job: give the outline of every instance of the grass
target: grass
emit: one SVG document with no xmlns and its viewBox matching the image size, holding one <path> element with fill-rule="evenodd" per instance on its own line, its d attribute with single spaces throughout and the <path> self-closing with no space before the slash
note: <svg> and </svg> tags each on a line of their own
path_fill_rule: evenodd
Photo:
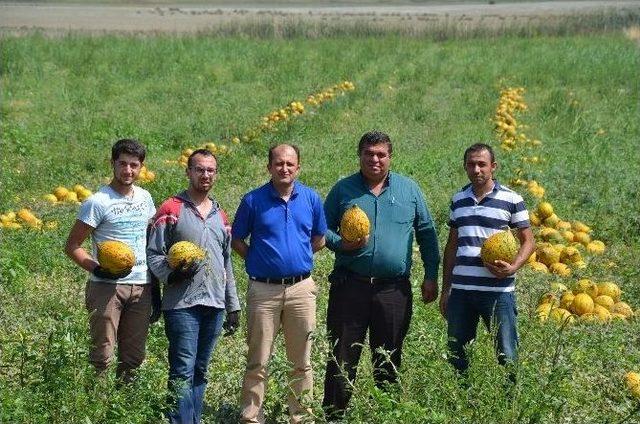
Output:
<svg viewBox="0 0 640 424">
<path fill-rule="evenodd" d="M 444 244 L 449 198 L 466 180 L 461 165 L 462 150 L 474 141 L 491 141 L 496 147 L 491 120 L 502 85 L 525 86 L 527 133 L 543 141 L 544 164 L 526 171 L 543 185 L 560 217 L 587 221 L 609 249 L 581 275 L 618 281 L 632 306 L 640 307 L 638 279 L 640 238 L 638 187 L 640 182 L 638 46 L 619 33 L 553 37 L 520 38 L 514 37 L 437 41 L 394 36 L 270 39 L 196 37 L 170 38 L 82 37 L 74 34 L 53 40 L 37 34 L 19 38 L 5 37 L 1 44 L 0 202 L 3 211 L 29 206 L 46 220 L 58 220 L 57 231 L 0 231 L 0 422 L 144 423 L 160 421 L 166 382 L 166 342 L 161 324 L 153 326 L 140 379 L 132 386 L 117 390 L 112 380 L 95 381 L 87 362 L 86 314 L 83 308 L 84 274 L 62 255 L 62 247 L 77 210 L 72 206 L 49 206 L 39 199 L 58 185 L 82 183 L 94 189 L 109 176 L 108 149 L 114 140 L 132 135 L 149 146 L 148 166 L 157 173 L 157 181 L 147 186 L 157 203 L 185 186 L 182 168 L 164 162 L 177 159 L 181 149 L 231 137 L 254 125 L 266 113 L 347 78 L 358 88 L 255 142 L 240 145 L 220 160 L 220 174 L 213 193 L 232 216 L 242 194 L 266 180 L 266 149 L 272 143 L 290 140 L 302 146 L 302 180 L 325 195 L 338 178 L 357 170 L 356 143 L 362 133 L 374 127 L 388 132 L 394 141 L 393 169 L 414 177 L 423 189 Z M 503 370 L 495 363 L 489 335 L 482 331 L 472 350 L 473 363 L 468 386 L 461 385 L 444 359 L 447 329 L 435 306 L 416 303 L 398 388 L 387 393 L 374 389 L 367 355 L 363 359 L 348 422 L 519 423 L 581 422 L 586 423 L 638 422 L 637 403 L 629 397 L 622 383 L 623 372 L 640 369 L 639 321 L 562 329 L 538 323 L 534 312 L 537 299 L 555 278 L 522 270 L 518 284 L 521 351 L 518 382 L 511 403 L 502 392 Z M 212 359 L 206 422 L 235 422 L 246 346 L 241 335 L 221 340 Z M 319 325 L 313 357 L 317 391 L 310 404 L 319 406 L 327 350 L 324 321 L 332 256 L 326 249 L 317 256 L 314 276 L 321 288 L 318 301 Z M 286 422 L 283 379 L 288 368 L 281 347 L 272 362 L 272 376 L 266 407 L 272 422 Z M 499 179 L 508 180 L 519 163 L 516 155 L 499 152 Z M 240 258 L 233 259 L 242 300 L 247 280 Z M 421 270 L 419 264 L 413 269 L 416 288 Z M 525 194 L 530 209 L 537 201 Z"/>
</svg>

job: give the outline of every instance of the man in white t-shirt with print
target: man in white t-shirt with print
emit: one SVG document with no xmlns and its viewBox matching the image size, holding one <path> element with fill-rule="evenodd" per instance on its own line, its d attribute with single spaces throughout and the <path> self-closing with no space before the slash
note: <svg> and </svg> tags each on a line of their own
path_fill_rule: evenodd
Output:
<svg viewBox="0 0 640 424">
<path fill-rule="evenodd" d="M 82 268 L 90 273 L 86 287 L 85 302 L 89 315 L 91 345 L 88 357 L 98 373 L 104 372 L 111 362 L 116 342 L 118 343 L 118 360 L 116 376 L 124 381 L 130 381 L 134 369 L 141 365 L 145 355 L 145 345 L 148 332 L 152 301 L 151 286 L 147 277 L 146 244 L 147 226 L 156 211 L 150 193 L 134 184 L 138 177 L 146 155 L 145 147 L 135 139 L 121 139 L 112 146 L 111 162 L 113 169 L 113 178 L 109 184 L 102 187 L 82 204 L 76 221 L 70 232 L 65 248 L 65 253 Z M 107 240 L 120 241 L 128 245 L 135 253 L 135 264 L 131 269 L 116 275 L 101 267 L 97 260 L 97 244 Z M 91 235 L 91 255 L 82 246 L 83 242 Z"/>
</svg>

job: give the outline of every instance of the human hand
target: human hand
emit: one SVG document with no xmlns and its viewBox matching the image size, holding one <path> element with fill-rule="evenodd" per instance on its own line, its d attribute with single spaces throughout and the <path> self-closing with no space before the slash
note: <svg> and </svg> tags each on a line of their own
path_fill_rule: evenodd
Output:
<svg viewBox="0 0 640 424">
<path fill-rule="evenodd" d="M 355 241 L 347 241 L 346 239 L 342 238 L 342 250 L 349 251 L 355 250 L 359 249 L 367 245 L 369 239 L 369 235 Z"/>
<path fill-rule="evenodd" d="M 240 310 L 227 313 L 226 318 L 223 324 L 223 328 L 225 331 L 225 336 L 230 336 L 234 334 L 237 330 L 240 324 Z"/>
<path fill-rule="evenodd" d="M 199 270 L 201 265 L 201 261 L 194 261 L 190 264 L 187 265 L 187 261 L 183 260 L 177 268 L 170 273 L 167 279 L 167 284 L 171 285 L 188 280 L 192 279 L 196 274 Z"/>
<path fill-rule="evenodd" d="M 432 302 L 437 299 L 437 283 L 432 280 L 425 279 L 421 286 L 422 299 L 424 303 L 428 303 Z"/>
<path fill-rule="evenodd" d="M 132 270 L 131 268 L 116 273 L 109 271 L 98 264 L 92 271 L 92 274 L 97 277 L 102 279 L 115 280 L 119 279 L 124 278 L 130 274 Z"/>
<path fill-rule="evenodd" d="M 505 278 L 510 276 L 516 273 L 517 270 L 518 269 L 511 264 L 505 261 L 499 260 L 495 260 L 493 264 L 484 262 L 485 267 L 494 275 L 499 278 Z"/>
<path fill-rule="evenodd" d="M 447 311 L 448 299 L 450 294 L 450 290 L 444 290 L 441 292 L 439 304 L 440 312 L 444 319 L 446 320 L 447 318 Z"/>
</svg>

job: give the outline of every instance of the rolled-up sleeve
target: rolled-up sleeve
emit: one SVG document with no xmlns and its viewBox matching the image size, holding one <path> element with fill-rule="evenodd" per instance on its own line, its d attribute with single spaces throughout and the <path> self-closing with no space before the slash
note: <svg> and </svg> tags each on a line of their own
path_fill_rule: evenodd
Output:
<svg viewBox="0 0 640 424">
<path fill-rule="evenodd" d="M 326 238 L 326 245 L 330 250 L 335 252 L 340 250 L 342 242 L 341 236 L 338 233 L 338 229 L 340 218 L 339 208 L 340 196 L 339 192 L 340 190 L 337 185 L 330 190 L 324 203 L 324 212 L 326 221 L 327 229 L 325 236 Z"/>
<path fill-rule="evenodd" d="M 418 244 L 422 260 L 424 265 L 425 279 L 436 281 L 438 276 L 438 271 L 440 260 L 437 233 L 434 223 L 423 195 L 420 189 L 416 186 L 414 190 L 414 194 L 416 202 L 416 216 L 414 225 L 416 236 L 416 240 Z"/>
</svg>

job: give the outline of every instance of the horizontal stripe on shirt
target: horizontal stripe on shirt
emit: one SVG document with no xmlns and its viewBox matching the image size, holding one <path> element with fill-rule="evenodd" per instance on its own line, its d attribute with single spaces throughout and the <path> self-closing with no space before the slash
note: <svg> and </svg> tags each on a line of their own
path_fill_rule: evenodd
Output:
<svg viewBox="0 0 640 424">
<path fill-rule="evenodd" d="M 468 290 L 493 291 L 512 291 L 515 283 L 514 276 L 502 279 L 492 274 L 484 265 L 480 257 L 481 246 L 488 237 L 503 230 L 507 227 L 514 228 L 526 228 L 530 226 L 528 213 L 522 197 L 517 193 L 495 181 L 493 190 L 478 202 L 470 184 L 466 186 L 453 196 L 450 208 L 450 225 L 458 231 L 456 258 L 455 264 L 452 274 L 452 287 Z"/>
</svg>

